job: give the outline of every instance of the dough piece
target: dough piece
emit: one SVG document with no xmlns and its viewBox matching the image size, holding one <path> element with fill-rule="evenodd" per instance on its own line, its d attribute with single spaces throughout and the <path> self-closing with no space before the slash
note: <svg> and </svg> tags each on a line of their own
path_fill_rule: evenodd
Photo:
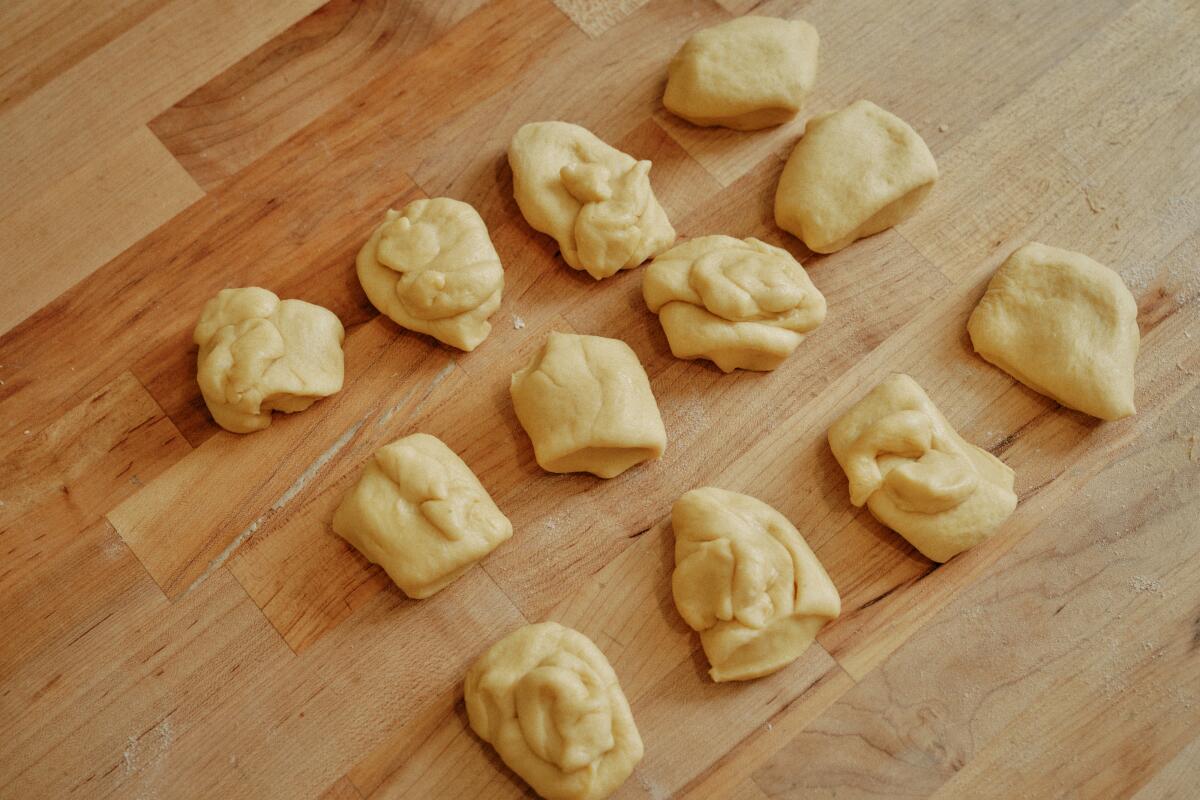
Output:
<svg viewBox="0 0 1200 800">
<path fill-rule="evenodd" d="M 538 465 L 551 473 L 588 472 L 602 478 L 613 478 L 641 461 L 660 458 L 666 447 L 666 433 L 645 372 L 632 349 L 620 339 L 552 332 L 543 348 L 526 367 L 513 374 L 510 389 L 517 417 L 532 441 Z"/>
<path fill-rule="evenodd" d="M 676 542 L 672 589 L 677 608 L 688 625 L 699 632 L 713 681 L 747 680 L 771 674 L 793 662 L 809 647 L 820 627 L 840 614 L 840 596 L 828 575 L 797 529 L 773 507 L 750 496 L 707 486 L 687 492 L 674 503 L 671 516 Z"/>
<path fill-rule="evenodd" d="M 782 173 L 775 198 L 775 218 L 778 226 L 801 238 L 812 251 L 832 254 L 856 240 L 890 228 L 912 215 L 934 185 L 939 173 L 934 159 L 922 138 L 905 122 L 868 101 L 861 100 L 839 111 L 817 116 L 808 121 L 806 131 L 793 150 Z"/>
<path fill-rule="evenodd" d="M 231 432 L 246 433 L 269 427 L 273 409 L 289 413 L 305 410 L 317 400 L 341 391 L 344 376 L 343 343 L 345 330 L 336 315 L 322 307 L 295 299 L 281 301 L 274 293 L 258 287 L 224 289 L 206 304 L 194 331 L 194 342 L 199 346 L 197 380 L 214 421 Z"/>
<path fill-rule="evenodd" d="M 707 358 L 727 373 L 735 369 L 774 370 L 826 316 L 825 297 L 812 284 L 803 268 L 788 252 L 753 238 L 742 240 L 714 234 L 688 241 L 658 255 L 645 272 L 643 294 L 650 310 L 658 313 L 673 354 L 684 359 Z"/>
<path fill-rule="evenodd" d="M 468 671 L 463 689 L 470 727 L 497 750 L 503 761 L 541 796 L 550 800 L 597 800 L 610 796 L 627 779 L 643 756 L 643 745 L 626 698 L 607 659 L 591 640 L 579 632 L 552 622 L 524 626 L 494 644 Z"/>
<path fill-rule="evenodd" d="M 969 319 L 968 328 L 975 351 L 1029 387 L 1069 407 L 1108 421 L 1134 415 L 1134 367 L 1140 344 L 1136 301 L 1116 272 L 1082 254 L 1031 242 L 1013 253 L 995 273 L 986 292 Z"/>
<path fill-rule="evenodd" d="M 443 589 L 512 535 L 512 526 L 467 465 L 437 437 L 418 433 L 400 439 L 376 451 L 355 486 L 345 495 L 333 518 L 333 530 L 352 544 L 370 561 L 381 565 L 396 584 L 411 598 L 424 599 Z"/>
<path fill-rule="evenodd" d="M 481 216 L 469 204 L 446 197 L 412 201 L 400 212 L 391 209 L 361 249 L 356 260 L 358 278 L 373 306 L 402 327 L 427 334 L 463 351 L 471 351 L 484 340 L 492 328 L 487 318 L 499 308 L 504 281 L 503 269 Z"/>
<path fill-rule="evenodd" d="M 584 128 L 562 121 L 527 123 L 515 133 L 507 155 L 513 172 L 514 196 L 527 222 L 535 229 L 556 238 L 564 260 L 576 270 L 584 270 L 597 280 L 636 266 L 670 246 L 675 241 L 675 231 L 653 193 L 649 179 L 650 161 L 638 160 L 608 145 Z"/>
<path fill-rule="evenodd" d="M 800 109 L 816 78 L 819 38 L 816 29 L 806 22 L 757 16 L 744 16 L 697 32 L 688 39 L 670 63 L 663 103 L 669 111 L 699 126 L 723 126 L 739 130 L 753 130 L 781 124 L 793 118 Z"/>
<path fill-rule="evenodd" d="M 828 437 L 834 455 L 848 477 L 851 503 L 860 508 L 865 502 L 876 519 L 899 533 L 929 559 L 942 563 L 989 537 L 1017 506 L 1013 471 L 989 453 L 969 443 L 956 433 L 916 381 L 906 374 L 892 374 L 832 425 Z"/>
</svg>

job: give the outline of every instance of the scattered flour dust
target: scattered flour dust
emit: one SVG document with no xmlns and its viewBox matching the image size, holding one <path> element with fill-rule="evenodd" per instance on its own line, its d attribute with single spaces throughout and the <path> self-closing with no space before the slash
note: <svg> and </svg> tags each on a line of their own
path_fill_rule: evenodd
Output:
<svg viewBox="0 0 1200 800">
<path fill-rule="evenodd" d="M 526 324 L 523 318 L 519 316 L 514 314 L 512 317 L 512 325 L 515 330 L 520 330 L 525 328 Z"/>
<path fill-rule="evenodd" d="M 174 740 L 172 724 L 169 718 L 165 718 L 141 736 L 130 736 L 127 741 L 127 746 L 122 754 L 121 766 L 123 775 L 130 778 L 136 774 L 140 784 L 136 797 L 140 800 L 151 800 L 158 796 L 158 786 L 165 774 L 165 764 L 164 757 L 169 751 Z"/>
</svg>

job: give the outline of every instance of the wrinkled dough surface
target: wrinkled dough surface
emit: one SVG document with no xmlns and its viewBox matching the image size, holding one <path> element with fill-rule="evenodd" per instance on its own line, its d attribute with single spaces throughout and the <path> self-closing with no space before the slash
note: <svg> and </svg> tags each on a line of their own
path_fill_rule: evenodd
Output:
<svg viewBox="0 0 1200 800">
<path fill-rule="evenodd" d="M 665 429 L 646 374 L 631 347 L 618 339 L 553 332 L 540 352 L 525 367 L 512 375 L 510 390 L 517 416 L 532 442 L 538 464 L 549 472 L 588 472 L 603 478 L 615 477 L 639 462 L 660 457 L 667 446 Z"/>
<path fill-rule="evenodd" d="M 675 241 L 675 231 L 653 193 L 649 179 L 650 161 L 639 161 L 608 145 L 584 128 L 560 121 L 528 123 L 516 131 L 507 153 L 513 173 L 514 196 L 527 222 L 535 229 L 556 238 L 564 260 L 575 269 L 584 270 L 597 280 L 636 266 L 670 246 Z"/>
<path fill-rule="evenodd" d="M 643 283 L 643 295 L 650 310 L 658 313 L 673 354 L 681 359 L 706 358 L 727 373 L 734 369 L 773 370 L 825 319 L 826 305 L 824 297 L 813 285 L 801 265 L 786 251 L 752 238 L 743 240 L 717 235 L 697 238 L 676 246 L 659 255 L 647 268 Z"/>
<path fill-rule="evenodd" d="M 684 494 L 672 507 L 672 524 L 675 536 L 675 569 L 671 583 L 676 606 L 688 625 L 699 632 L 714 681 L 746 680 L 770 674 L 790 664 L 808 648 L 820 627 L 840 614 L 840 597 L 828 575 L 799 532 L 781 513 L 754 497 L 707 486 Z"/>
<path fill-rule="evenodd" d="M 379 564 L 408 596 L 422 600 L 441 590 L 513 534 L 511 525 L 468 466 L 437 437 L 418 433 L 399 439 L 375 452 L 355 486 L 347 492 L 333 516 L 333 529 L 373 563 Z"/>
<path fill-rule="evenodd" d="M 813 252 L 833 253 L 858 239 L 878 233 L 910 217 L 934 185 L 939 173 L 934 158 L 922 138 L 904 121 L 868 101 L 862 99 L 841 110 L 817 116 L 808 121 L 805 133 L 794 148 L 781 175 L 775 198 L 775 220 L 780 227 L 801 239 Z"/>
<path fill-rule="evenodd" d="M 643 755 L 643 746 L 628 703 L 615 674 L 602 652 L 583 634 L 552 622 L 521 627 L 492 646 L 470 669 L 465 680 L 464 693 L 469 722 L 475 733 L 494 747 L 505 763 L 541 796 L 555 800 L 598 800 L 612 794 L 629 776 Z"/>
<path fill-rule="evenodd" d="M 828 435 L 832 451 L 848 478 L 851 502 L 858 507 L 865 503 L 876 518 L 903 536 L 926 557 L 941 563 L 989 537 L 1017 506 L 1013 471 L 991 454 L 965 441 L 957 434 L 915 380 L 905 374 L 894 374 L 877 386 L 833 424 Z"/>
<path fill-rule="evenodd" d="M 194 341 L 198 345 L 197 378 L 204 400 L 215 421 L 227 430 L 243 434 L 269 427 L 272 411 L 297 412 L 307 408 L 318 399 L 341 390 L 344 376 L 343 350 L 344 330 L 336 315 L 322 307 L 299 300 L 280 300 L 274 293 L 259 287 L 224 289 L 206 304 L 194 331 Z"/>
<path fill-rule="evenodd" d="M 673 113 L 697 125 L 727 127 L 739 130 L 752 130 L 781 124 L 793 118 L 800 109 L 816 78 L 819 40 L 816 29 L 802 20 L 788 20 L 757 16 L 744 16 L 697 32 L 688 39 L 671 61 L 663 101 L 665 107 Z"/>
<path fill-rule="evenodd" d="M 967 325 L 975 351 L 1029 387 L 1069 407 L 1105 420 L 1115 420 L 1134 414 L 1134 367 L 1141 343 L 1137 320 L 1137 302 L 1116 272 L 1082 254 L 1036 243 L 1027 244 L 1013 253 L 996 272 Z"/>
<path fill-rule="evenodd" d="M 357 275 L 369 300 L 379 311 L 403 327 L 426 334 L 459 349 L 470 352 L 484 340 L 492 328 L 487 320 L 500 306 L 504 279 L 502 266 L 482 219 L 470 204 L 448 198 L 414 200 L 401 211 L 389 210 L 385 218 L 360 250 L 356 260 Z"/>
</svg>

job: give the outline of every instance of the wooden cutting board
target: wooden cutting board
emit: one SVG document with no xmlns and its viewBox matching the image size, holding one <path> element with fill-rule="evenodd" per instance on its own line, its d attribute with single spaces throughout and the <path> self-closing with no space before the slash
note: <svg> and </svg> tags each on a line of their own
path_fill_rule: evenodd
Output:
<svg viewBox="0 0 1200 800">
<path fill-rule="evenodd" d="M 1188 0 L 812 2 L 581 0 L 330 1 L 126 0 L 87 10 L 64 0 L 15 0 L 0 11 L 0 227 L 5 289 L 0 314 L 0 797 L 516 797 L 528 791 L 466 727 L 459 682 L 484 647 L 524 621 L 557 620 L 586 632 L 611 660 L 633 705 L 647 755 L 618 796 L 764 798 L 1194 797 L 1200 781 L 1200 68 L 1200 6 Z M 599 284 L 563 265 L 551 240 L 528 229 L 513 202 L 505 146 L 520 123 L 552 117 L 576 122 L 653 165 L 652 183 L 681 235 L 756 236 L 795 253 L 829 302 L 829 318 L 775 373 L 724 375 L 707 363 L 674 360 L 655 317 L 644 308 L 636 269 Z M 808 19 L 822 34 L 820 78 L 807 114 L 869 98 L 913 124 L 936 153 L 943 179 L 914 219 L 832 256 L 815 256 L 772 224 L 773 186 L 804 121 L 753 134 L 696 129 L 662 111 L 665 63 L 690 32 L 747 11 Z M 845 610 L 796 664 L 759 682 L 717 686 L 671 601 L 669 505 L 684 490 L 709 483 L 758 495 L 796 522 L 840 589 Z M 1139 301 L 1138 415 L 1107 424 L 1059 407 L 973 355 L 964 322 L 999 261 L 1029 239 L 1083 251 L 1120 271 Z M 940 567 L 847 501 L 846 484 L 824 441 L 829 422 L 891 370 L 914 374 L 959 431 L 1015 468 L 1021 505 L 995 538 Z M 414 603 L 330 532 L 332 509 L 373 448 L 417 429 L 440 436 L 473 468 L 515 525 L 515 537 L 444 592 Z M 645 363 L 671 438 L 665 458 L 611 481 L 542 473 L 509 405 L 507 378 L 554 329 L 622 337 Z M 191 330 L 202 304 L 222 287 L 254 284 L 332 308 L 346 324 L 347 381 L 343 392 L 249 437 L 219 431 L 206 414 L 195 383 Z M 438 194 L 471 201 L 484 217 L 507 270 L 504 300 L 486 344 L 467 355 L 398 328 L 371 309 L 353 276 L 353 254 L 387 207 Z"/>
</svg>

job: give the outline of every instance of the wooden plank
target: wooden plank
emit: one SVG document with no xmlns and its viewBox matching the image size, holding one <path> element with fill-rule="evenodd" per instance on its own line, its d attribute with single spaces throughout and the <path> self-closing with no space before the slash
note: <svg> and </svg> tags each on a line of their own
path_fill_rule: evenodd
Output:
<svg viewBox="0 0 1200 800">
<path fill-rule="evenodd" d="M 60 586 L 41 582 L 43 570 L 53 571 L 80 534 L 99 520 L 102 508 L 122 501 L 191 450 L 134 377 L 125 373 L 66 413 L 43 431 L 19 435 L 7 443 L 0 458 L 0 542 L 6 558 L 0 572 L 0 596 L 29 611 L 55 598 Z M 122 547 L 118 542 L 112 557 L 119 557 Z M 13 641 L 5 645 L 33 644 Z"/>
<path fill-rule="evenodd" d="M 13 0 L 0 7 L 0 109 L 24 98 L 111 40 L 118 37 L 164 4 L 168 0 L 119 0 L 115 2 L 90 3 L 84 7 L 70 0 Z"/>
<path fill-rule="evenodd" d="M 649 0 L 554 0 L 555 5 L 585 33 L 589 36 L 595 38 L 600 36 L 635 10 L 646 4 Z"/>
<path fill-rule="evenodd" d="M 209 189 L 253 162 L 332 107 L 353 90 L 396 67 L 453 28 L 464 17 L 484 4 L 481 0 L 455 0 L 433 4 L 416 0 L 332 0 L 254 51 L 153 119 L 150 126 L 202 186 Z"/>
<path fill-rule="evenodd" d="M 1195 385 L 1078 491 L 1058 495 L 1065 506 L 1057 521 L 1032 531 L 870 676 L 754 776 L 772 797 L 893 796 L 990 797 L 1078 792 L 1080 796 L 1126 797 L 1193 737 L 1200 714 L 1200 682 L 1184 664 L 1195 662 L 1196 544 L 1179 523 L 1196 517 L 1200 485 L 1181 426 L 1190 426 L 1200 395 Z"/>
<path fill-rule="evenodd" d="M 1088 209 L 1104 200 L 1091 196 L 1093 174 L 1112 160 L 1130 158 L 1132 145 L 1200 85 L 1200 74 L 1182 62 L 1162 62 L 1162 52 L 1190 45 L 1190 31 L 1200 24 L 1200 9 L 1194 4 L 1160 0 L 1143 0 L 1106 26 L 941 158 L 942 181 L 920 213 L 898 227 L 902 234 L 953 279 L 968 275 L 982 262 L 994 266 L 1041 227 L 1045 215 L 1068 203 Z M 1086 77 L 1103 71 L 1110 79 L 1094 82 Z"/>
<path fill-rule="evenodd" d="M 344 776 L 340 778 L 324 792 L 320 796 L 319 800 L 362 800 L 362 797 L 347 776 Z"/>
<path fill-rule="evenodd" d="M 65 176 L 0 221 L 0 248 L 7 254 L 6 291 L 0 302 L 0 335 L 14 326 L 200 198 L 204 193 L 147 128 L 141 126 L 100 153 L 78 170 Z"/>
<path fill-rule="evenodd" d="M 1200 781 L 1200 737 L 1198 737 L 1157 773 L 1133 795 L 1132 800 L 1186 800 Z"/>
<path fill-rule="evenodd" d="M 0 152 L 0 174 L 5 175 L 9 190 L 0 198 L 0 217 L 6 216 L 49 181 L 54 181 L 86 164 L 97 150 L 115 144 L 179 99 L 318 6 L 323 0 L 291 0 L 285 3 L 251 4 L 218 0 L 174 0 L 51 80 L 29 97 L 0 111 L 0 135 L 6 146 Z M 170 64 L 168 69 L 146 67 Z"/>
<path fill-rule="evenodd" d="M 268 429 L 248 436 L 221 431 L 147 486 L 108 513 L 108 519 L 169 597 L 176 598 L 218 570 L 245 541 L 289 512 L 288 505 L 312 491 L 310 483 L 334 464 L 349 443 L 372 430 L 372 418 L 386 413 L 409 392 L 422 390 L 449 361 L 442 351 L 412 338 L 397 338 L 389 320 L 381 318 L 356 330 L 346 341 L 346 382 L 342 391 L 298 415 L 280 415 Z M 223 499 L 217 508 L 212 501 L 215 496 Z M 163 536 L 170 529 L 175 535 Z"/>
</svg>

